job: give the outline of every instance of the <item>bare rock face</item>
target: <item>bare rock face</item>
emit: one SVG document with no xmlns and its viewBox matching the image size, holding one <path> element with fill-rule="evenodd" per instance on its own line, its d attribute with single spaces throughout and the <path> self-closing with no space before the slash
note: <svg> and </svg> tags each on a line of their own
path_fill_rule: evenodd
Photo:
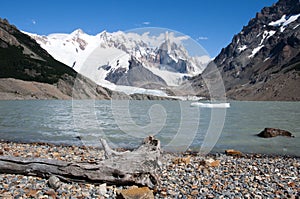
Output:
<svg viewBox="0 0 300 199">
<path fill-rule="evenodd" d="M 261 12 L 256 14 L 256 17 L 250 20 L 247 26 L 243 27 L 241 32 L 235 35 L 229 45 L 221 50 L 220 54 L 207 67 L 201 75 L 192 79 L 192 83 L 199 92 L 200 95 L 208 95 L 207 89 L 200 87 L 206 84 L 201 77 L 207 76 L 215 65 L 216 65 L 221 74 L 228 98 L 239 100 L 291 100 L 295 101 L 300 100 L 300 84 L 300 27 L 299 25 L 300 21 L 300 2 L 297 0 L 280 0 L 271 7 L 264 7 Z"/>
<path fill-rule="evenodd" d="M 16 46 L 21 45 L 16 38 L 11 35 L 5 27 L 9 27 L 9 25 L 8 21 L 4 19 L 0 19 L 0 23 L 4 25 L 0 26 L 0 39 L 1 37 L 0 43 L 0 47 L 3 48 L 8 48 L 9 45 L 13 45 Z M 13 29 L 13 27 L 10 28 Z"/>
<path fill-rule="evenodd" d="M 105 79 L 109 81 L 118 85 L 134 86 L 137 87 L 149 89 L 165 87 L 167 85 L 165 81 L 160 77 L 156 75 L 142 65 L 143 64 L 133 57 L 132 57 L 130 61 L 129 62 L 129 71 L 128 69 L 127 73 L 125 68 L 119 68 L 115 71 L 111 71 Z"/>
<path fill-rule="evenodd" d="M 265 138 L 270 138 L 278 136 L 281 136 L 294 137 L 290 132 L 285 130 L 274 128 L 265 128 L 263 131 L 258 134 L 257 135 L 257 136 Z"/>
</svg>

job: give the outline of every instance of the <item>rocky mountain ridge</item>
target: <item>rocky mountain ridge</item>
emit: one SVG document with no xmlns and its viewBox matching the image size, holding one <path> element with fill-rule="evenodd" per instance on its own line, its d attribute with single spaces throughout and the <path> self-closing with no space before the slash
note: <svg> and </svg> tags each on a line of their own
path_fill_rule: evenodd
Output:
<svg viewBox="0 0 300 199">
<path fill-rule="evenodd" d="M 201 75 L 204 76 L 210 73 L 215 64 L 219 70 L 223 79 L 226 92 L 228 98 L 242 100 L 300 100 L 300 92 L 299 88 L 300 82 L 299 74 L 300 68 L 300 4 L 298 0 L 280 0 L 271 7 L 264 7 L 261 12 L 256 14 L 256 17 L 250 20 L 247 26 L 244 26 L 241 32 L 234 36 L 231 43 L 225 48 L 223 48 L 219 55 L 208 66 Z M 209 95 L 202 77 L 199 76 L 192 79 L 192 83 L 199 91 L 199 95 Z"/>
</svg>

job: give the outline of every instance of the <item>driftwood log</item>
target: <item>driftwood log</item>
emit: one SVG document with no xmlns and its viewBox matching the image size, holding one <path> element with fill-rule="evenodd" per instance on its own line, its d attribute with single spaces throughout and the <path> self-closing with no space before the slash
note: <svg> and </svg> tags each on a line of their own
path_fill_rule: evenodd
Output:
<svg viewBox="0 0 300 199">
<path fill-rule="evenodd" d="M 9 156 L 0 156 L 0 173 L 15 174 L 30 175 L 44 177 L 56 176 L 61 180 L 67 182 L 75 181 L 76 182 L 105 183 L 119 185 L 141 185 L 153 188 L 158 182 L 155 172 L 160 165 L 159 159 L 161 154 L 160 141 L 151 136 L 146 138 L 140 147 L 133 151 L 117 152 L 110 148 L 105 140 L 101 139 L 101 142 L 105 151 L 106 159 L 95 164 L 69 162 L 49 159 L 33 158 L 24 158 Z"/>
</svg>

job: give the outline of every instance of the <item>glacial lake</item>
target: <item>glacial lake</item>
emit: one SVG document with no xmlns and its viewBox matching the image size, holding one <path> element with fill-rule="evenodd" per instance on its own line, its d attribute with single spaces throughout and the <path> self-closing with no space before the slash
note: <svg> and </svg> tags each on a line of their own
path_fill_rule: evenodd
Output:
<svg viewBox="0 0 300 199">
<path fill-rule="evenodd" d="M 149 135 L 154 135 L 161 140 L 162 148 L 167 151 L 182 151 L 188 149 L 200 151 L 224 152 L 225 149 L 235 149 L 247 153 L 283 154 L 296 156 L 300 156 L 300 102 L 252 102 L 230 101 L 231 107 L 226 109 L 222 108 L 217 109 L 194 107 L 190 106 L 191 101 L 138 101 L 80 100 L 76 101 L 52 100 L 29 100 L 17 101 L 0 101 L 0 140 L 27 142 L 46 142 L 60 144 L 101 146 L 98 138 L 105 138 L 111 146 L 118 147 L 133 148 L 139 146 L 143 138 Z M 278 137 L 267 139 L 255 136 L 266 127 L 270 127 L 289 130 L 296 138 Z"/>
</svg>

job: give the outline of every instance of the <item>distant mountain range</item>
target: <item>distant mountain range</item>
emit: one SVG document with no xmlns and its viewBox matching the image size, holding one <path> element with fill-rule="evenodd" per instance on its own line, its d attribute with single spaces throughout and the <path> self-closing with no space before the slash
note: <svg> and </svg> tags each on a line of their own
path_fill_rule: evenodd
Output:
<svg viewBox="0 0 300 199">
<path fill-rule="evenodd" d="M 74 95 L 78 98 L 85 98 L 110 99 L 112 95 L 126 98 L 124 93 L 128 94 L 137 99 L 150 99 L 138 93 L 165 96 L 174 88 L 181 91 L 182 96 L 195 94 L 211 98 L 206 83 L 216 81 L 213 71 L 215 66 L 220 72 L 228 99 L 247 100 L 300 100 L 300 5 L 299 0 L 279 0 L 279 2 L 270 7 L 266 7 L 244 26 L 241 32 L 234 36 L 231 43 L 212 61 L 207 55 L 192 56 L 183 44 L 188 37 L 169 32 L 162 32 L 156 35 L 152 35 L 148 32 L 141 34 L 129 32 L 121 32 L 109 33 L 104 31 L 96 35 L 88 35 L 79 29 L 69 34 L 54 34 L 43 36 L 19 31 L 16 27 L 9 24 L 7 20 L 0 20 L 0 75 L 1 79 L 0 92 L 8 98 L 25 95 L 29 98 L 69 98 Z M 20 86 L 25 84 L 15 80 L 39 82 L 25 87 Z M 191 93 L 186 89 L 186 85 L 192 85 L 195 92 Z M 39 90 L 40 95 L 34 94 L 33 90 Z M 53 90 L 49 92 L 48 84 Z M 73 92 L 74 84 L 77 91 Z"/>
<path fill-rule="evenodd" d="M 201 75 L 192 78 L 192 83 L 198 91 L 199 94 L 209 96 L 209 94 L 202 76 L 208 77 L 215 64 L 220 72 L 225 86 L 227 97 L 232 99 L 245 100 L 300 100 L 300 5 L 299 0 L 281 0 L 272 6 L 263 8 L 261 12 L 256 14 L 256 17 L 250 20 L 247 26 L 243 27 L 242 31 L 233 37 L 232 42 L 225 48 L 223 48 L 219 55 L 208 66 Z"/>
<path fill-rule="evenodd" d="M 134 32 L 124 32 L 120 31 L 112 33 L 104 31 L 96 35 L 88 35 L 79 29 L 69 34 L 63 34 L 59 33 L 42 36 L 24 32 L 34 39 L 55 58 L 60 61 L 73 68 L 78 72 L 90 78 L 100 85 L 110 86 L 119 85 L 149 88 L 156 88 L 170 86 L 178 86 L 187 78 L 201 73 L 211 59 L 207 56 L 190 56 L 182 42 L 190 38 L 186 36 L 178 36 L 173 32 L 163 31 L 154 35 L 150 33 L 151 29 L 146 29 L 144 33 L 139 34 Z"/>
<path fill-rule="evenodd" d="M 137 94 L 131 96 L 121 92 L 115 92 L 100 86 L 91 80 L 80 74 L 70 67 L 56 60 L 33 39 L 20 31 L 14 26 L 10 24 L 6 19 L 0 19 L 0 99 L 84 99 L 110 99 L 113 97 L 117 99 L 159 99 L 161 98 L 149 95 Z"/>
</svg>

